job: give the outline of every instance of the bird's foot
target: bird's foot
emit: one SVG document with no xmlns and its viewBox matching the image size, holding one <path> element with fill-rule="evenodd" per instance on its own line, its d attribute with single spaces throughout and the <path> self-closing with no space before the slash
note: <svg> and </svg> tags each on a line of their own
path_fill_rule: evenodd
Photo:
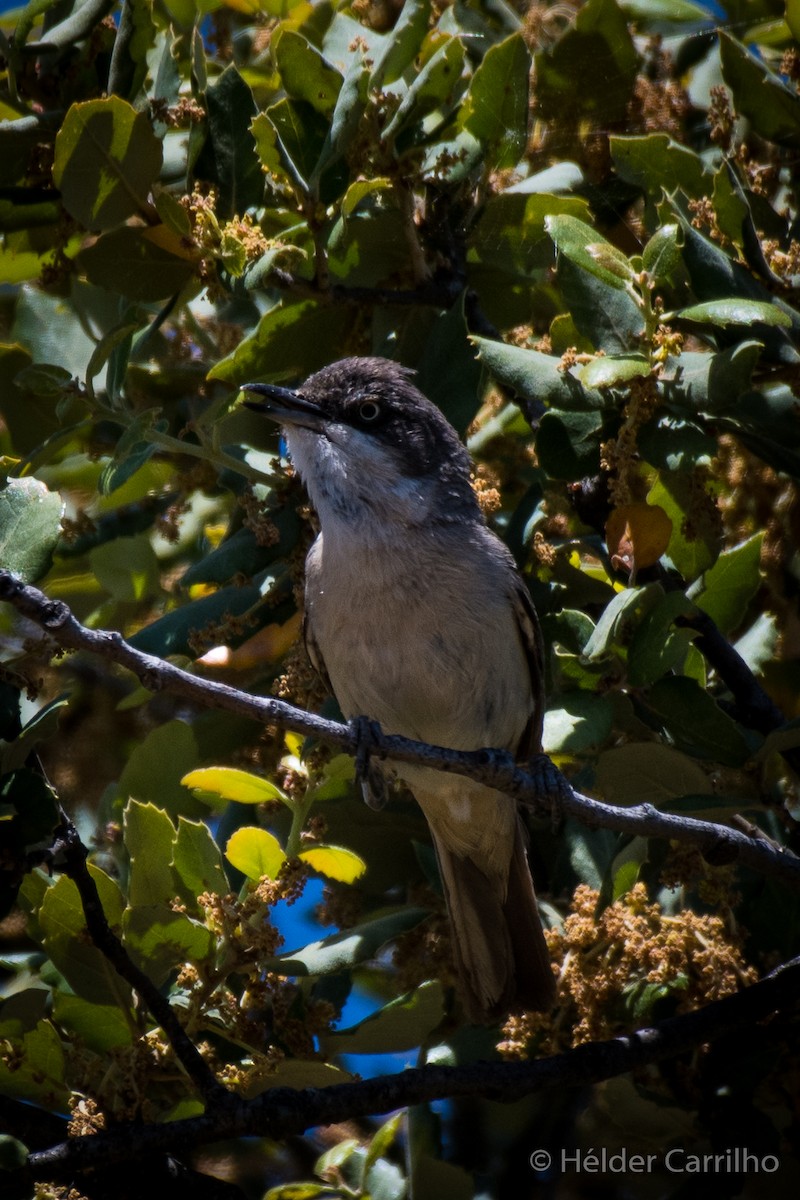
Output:
<svg viewBox="0 0 800 1200">
<path fill-rule="evenodd" d="M 571 796 L 572 788 L 564 775 L 548 755 L 542 753 L 532 757 L 525 765 L 533 780 L 535 790 L 533 800 L 534 805 L 543 805 L 557 816 L 563 801 Z"/>
<path fill-rule="evenodd" d="M 379 745 L 381 733 L 380 725 L 366 717 L 360 716 L 351 719 L 349 724 L 356 740 L 355 765 L 355 778 L 361 790 L 363 800 L 372 809 L 381 810 L 388 801 L 387 781 L 379 767 L 371 762 L 371 756 Z"/>
</svg>

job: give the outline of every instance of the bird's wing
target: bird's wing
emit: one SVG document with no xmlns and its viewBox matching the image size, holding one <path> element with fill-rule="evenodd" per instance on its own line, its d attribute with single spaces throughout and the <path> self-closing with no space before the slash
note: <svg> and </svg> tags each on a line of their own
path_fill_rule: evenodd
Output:
<svg viewBox="0 0 800 1200">
<path fill-rule="evenodd" d="M 542 727 L 545 703 L 544 678 L 545 651 L 538 617 L 526 585 L 520 576 L 516 576 L 512 600 L 521 642 L 528 662 L 533 700 L 533 708 L 516 751 L 517 759 L 523 761 L 542 751 Z"/>
<path fill-rule="evenodd" d="M 309 660 L 329 693 L 333 695 L 333 689 L 320 648 L 313 635 L 307 613 L 303 614 L 302 632 L 303 640 Z"/>
</svg>

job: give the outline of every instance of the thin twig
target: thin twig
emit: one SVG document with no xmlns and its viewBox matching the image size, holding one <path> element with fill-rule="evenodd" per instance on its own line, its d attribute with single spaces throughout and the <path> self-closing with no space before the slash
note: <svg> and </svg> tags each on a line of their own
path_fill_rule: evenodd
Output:
<svg viewBox="0 0 800 1200">
<path fill-rule="evenodd" d="M 693 844 L 715 862 L 733 862 L 778 879 L 800 890 L 800 859 L 788 850 L 777 851 L 767 842 L 721 824 L 663 812 L 648 804 L 623 808 L 601 802 L 572 789 L 548 761 L 528 766 L 515 763 L 509 753 L 492 749 L 456 751 L 376 731 L 369 751 L 383 758 L 431 765 L 441 770 L 464 775 L 516 796 L 521 802 L 571 817 L 588 826 L 648 837 L 660 837 Z M 0 599 L 12 603 L 19 613 L 36 622 L 60 647 L 92 653 L 130 669 L 148 690 L 181 696 L 203 706 L 222 709 L 262 723 L 290 729 L 323 740 L 356 755 L 361 750 L 362 726 L 355 722 L 345 725 L 307 712 L 277 699 L 250 695 L 222 683 L 202 679 L 163 660 L 135 649 L 116 631 L 91 630 L 80 624 L 65 603 L 53 600 L 4 569 L 0 571 Z"/>
<path fill-rule="evenodd" d="M 64 873 L 72 879 L 78 889 L 88 930 L 94 944 L 122 977 L 136 990 L 168 1038 L 177 1057 L 209 1107 L 223 1101 L 229 1094 L 216 1078 L 183 1028 L 168 1001 L 142 970 L 133 962 L 119 939 L 108 924 L 95 882 L 88 869 L 87 852 L 73 823 L 67 819 L 58 831 L 53 853 Z"/>
</svg>

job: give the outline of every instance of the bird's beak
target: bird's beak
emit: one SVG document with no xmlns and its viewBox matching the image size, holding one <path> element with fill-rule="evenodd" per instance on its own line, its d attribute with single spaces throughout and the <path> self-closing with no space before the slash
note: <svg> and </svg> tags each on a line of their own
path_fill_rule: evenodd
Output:
<svg viewBox="0 0 800 1200">
<path fill-rule="evenodd" d="M 276 385 L 257 383 L 242 384 L 242 391 L 261 398 L 244 400 L 244 405 L 252 410 L 263 414 L 280 424 L 303 426 L 319 433 L 325 428 L 326 418 L 322 409 L 293 390 Z"/>
</svg>

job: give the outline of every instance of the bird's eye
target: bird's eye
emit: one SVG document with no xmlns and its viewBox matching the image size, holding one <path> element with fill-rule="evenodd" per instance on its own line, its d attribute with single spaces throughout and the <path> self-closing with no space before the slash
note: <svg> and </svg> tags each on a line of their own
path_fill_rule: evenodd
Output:
<svg viewBox="0 0 800 1200">
<path fill-rule="evenodd" d="M 358 408 L 358 415 L 361 421 L 368 424 L 376 421 L 381 416 L 381 406 L 373 401 L 369 400 L 361 403 Z"/>
</svg>

